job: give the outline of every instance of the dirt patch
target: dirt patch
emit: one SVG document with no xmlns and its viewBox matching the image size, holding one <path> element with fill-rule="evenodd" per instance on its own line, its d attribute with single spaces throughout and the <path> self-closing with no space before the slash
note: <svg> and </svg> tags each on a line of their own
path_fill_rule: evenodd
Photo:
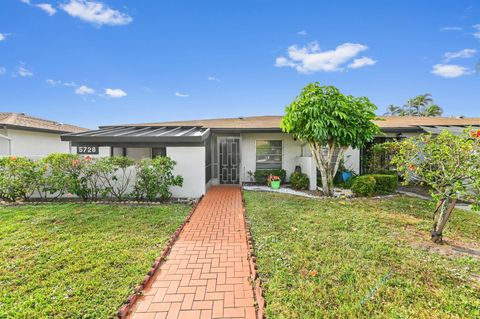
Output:
<svg viewBox="0 0 480 319">
<path fill-rule="evenodd" d="M 480 260 L 480 247 L 452 240 L 444 240 L 443 244 L 439 245 L 429 241 L 423 241 L 411 243 L 411 246 L 415 248 L 419 248 L 427 251 L 441 254 L 446 256 L 455 257 L 471 257 Z"/>
</svg>

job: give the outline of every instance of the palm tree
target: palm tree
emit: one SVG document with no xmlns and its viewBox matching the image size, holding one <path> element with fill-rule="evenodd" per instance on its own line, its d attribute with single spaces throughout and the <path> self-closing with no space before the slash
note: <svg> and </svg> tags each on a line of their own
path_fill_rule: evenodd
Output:
<svg viewBox="0 0 480 319">
<path fill-rule="evenodd" d="M 443 112 L 443 109 L 439 106 L 435 104 L 431 104 L 426 107 L 425 108 L 422 116 L 431 117 L 441 116 Z"/>
<path fill-rule="evenodd" d="M 442 115 L 443 111 L 441 107 L 433 103 L 433 99 L 431 93 L 426 93 L 413 97 L 415 98 L 408 99 L 406 104 L 400 107 L 394 105 L 390 105 L 387 109 L 386 115 L 411 116 L 418 116 L 433 117 Z"/>
<path fill-rule="evenodd" d="M 398 115 L 399 111 L 400 111 L 400 107 L 399 107 L 395 105 L 392 104 L 388 106 L 385 114 L 383 115 Z"/>
</svg>

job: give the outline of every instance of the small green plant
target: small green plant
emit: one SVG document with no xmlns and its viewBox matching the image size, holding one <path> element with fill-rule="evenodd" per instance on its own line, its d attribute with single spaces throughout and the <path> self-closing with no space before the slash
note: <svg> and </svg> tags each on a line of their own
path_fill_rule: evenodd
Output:
<svg viewBox="0 0 480 319">
<path fill-rule="evenodd" d="M 365 176 L 360 176 L 355 179 L 353 183 L 351 188 L 353 192 L 357 195 L 362 196 L 371 196 L 375 193 L 376 181 L 374 177 L 369 175 L 363 175 Z"/>
<path fill-rule="evenodd" d="M 303 190 L 308 189 L 310 181 L 307 175 L 303 173 L 299 172 L 293 172 L 290 177 L 290 181 L 292 188 L 296 189 L 297 190 Z"/>
<path fill-rule="evenodd" d="M 137 177 L 134 189 L 134 196 L 138 199 L 146 199 L 150 201 L 155 201 L 159 196 L 163 201 L 171 197 L 170 186 L 183 186 L 183 178 L 180 176 L 175 176 L 173 173 L 173 169 L 176 164 L 177 163 L 168 157 L 161 156 L 154 159 L 143 159 L 137 163 Z"/>
<path fill-rule="evenodd" d="M 279 176 L 281 180 L 282 183 L 285 183 L 286 179 L 286 171 L 283 169 L 264 169 L 260 170 L 256 170 L 254 173 L 255 182 L 258 184 L 264 184 L 268 185 L 268 178 L 270 175 Z"/>
</svg>

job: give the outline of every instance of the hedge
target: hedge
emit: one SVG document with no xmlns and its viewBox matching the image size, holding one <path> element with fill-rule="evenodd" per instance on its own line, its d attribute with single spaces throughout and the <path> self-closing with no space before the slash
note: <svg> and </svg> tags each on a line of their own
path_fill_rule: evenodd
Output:
<svg viewBox="0 0 480 319">
<path fill-rule="evenodd" d="M 369 175 L 358 176 L 354 181 L 352 187 L 352 191 L 356 194 L 362 196 L 370 196 L 374 194 L 387 194 L 392 193 L 396 190 L 398 183 L 398 176 L 390 174 L 367 174 Z"/>
<path fill-rule="evenodd" d="M 353 183 L 351 189 L 356 195 L 365 196 L 372 196 L 375 192 L 376 181 L 374 177 L 370 175 L 364 175 L 356 178 Z"/>
<path fill-rule="evenodd" d="M 158 198 L 164 200 L 171 197 L 170 186 L 183 186 L 183 177 L 173 175 L 173 169 L 176 163 L 168 157 L 158 157 L 154 159 L 145 159 L 134 163 L 131 159 L 124 157 L 111 157 L 93 158 L 89 156 L 82 157 L 75 154 L 54 153 L 40 160 L 35 161 L 24 157 L 0 157 L 0 199 L 11 202 L 22 199 L 29 199 L 34 194 L 43 199 L 52 199 L 68 195 L 74 195 L 85 200 L 96 200 L 100 198 L 115 198 L 119 200 L 130 198 L 141 200 L 145 199 L 152 201 Z"/>
<path fill-rule="evenodd" d="M 373 175 L 370 175 L 374 177 L 376 182 L 375 191 L 378 194 L 387 194 L 392 193 L 396 190 L 398 183 L 398 177 L 397 175 L 387 174 L 371 174 Z"/>
</svg>

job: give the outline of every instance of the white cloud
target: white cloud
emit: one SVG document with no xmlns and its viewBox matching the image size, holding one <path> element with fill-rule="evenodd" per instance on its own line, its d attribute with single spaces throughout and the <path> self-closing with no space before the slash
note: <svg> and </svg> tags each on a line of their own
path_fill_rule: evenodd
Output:
<svg viewBox="0 0 480 319">
<path fill-rule="evenodd" d="M 343 65 L 358 55 L 359 53 L 368 49 L 369 48 L 365 45 L 354 43 L 345 43 L 338 46 L 333 50 L 321 51 L 318 42 L 313 42 L 303 47 L 299 47 L 296 45 L 290 46 L 287 51 L 288 53 L 288 57 L 278 57 L 276 60 L 275 66 L 280 67 L 291 67 L 302 73 L 323 72 L 331 72 L 343 70 Z"/>
<path fill-rule="evenodd" d="M 206 78 L 210 81 L 222 82 L 221 81 L 221 80 L 213 76 L 209 76 Z"/>
<path fill-rule="evenodd" d="M 61 84 L 61 81 L 57 81 L 52 79 L 46 79 L 45 82 L 50 85 L 52 86 L 56 86 Z"/>
<path fill-rule="evenodd" d="M 20 0 L 21 2 L 26 4 L 32 6 L 36 7 L 42 10 L 48 14 L 48 15 L 53 16 L 57 11 L 51 4 L 47 3 L 32 4 L 30 0 Z"/>
<path fill-rule="evenodd" d="M 3 33 L 0 33 L 0 41 L 2 41 L 6 39 L 7 35 Z"/>
<path fill-rule="evenodd" d="M 21 77 L 29 77 L 33 76 L 33 72 L 29 70 L 25 67 L 23 66 L 19 66 L 17 70 L 16 76 L 17 75 Z"/>
<path fill-rule="evenodd" d="M 449 27 L 444 27 L 439 30 L 441 31 L 460 31 L 463 29 L 460 27 L 456 26 L 453 26 Z"/>
<path fill-rule="evenodd" d="M 86 0 L 71 0 L 67 3 L 61 5 L 61 8 L 70 15 L 84 21 L 92 23 L 99 26 L 104 25 L 125 25 L 130 23 L 133 19 L 129 15 L 113 9 L 101 2 Z"/>
<path fill-rule="evenodd" d="M 76 89 L 75 92 L 77 94 L 81 95 L 85 95 L 94 94 L 95 92 L 95 90 L 94 89 L 84 85 L 82 85 Z"/>
<path fill-rule="evenodd" d="M 113 98 L 121 98 L 127 96 L 127 93 L 121 89 L 116 89 L 109 88 L 105 89 L 105 94 L 110 97 Z"/>
<path fill-rule="evenodd" d="M 78 87 L 78 85 L 76 83 L 72 82 L 62 82 L 61 84 L 67 87 Z"/>
<path fill-rule="evenodd" d="M 175 92 L 174 95 L 178 97 L 186 98 L 190 96 L 191 95 L 183 93 L 177 92 Z"/>
<path fill-rule="evenodd" d="M 467 75 L 472 73 L 472 71 L 465 67 L 457 65 L 451 64 L 437 64 L 433 66 L 431 73 L 446 78 L 454 78 Z"/>
<path fill-rule="evenodd" d="M 377 61 L 367 57 L 361 57 L 363 58 L 354 59 L 352 63 L 348 64 L 348 67 L 351 68 L 355 69 L 367 66 L 371 66 L 377 63 Z"/>
<path fill-rule="evenodd" d="M 448 52 L 444 54 L 444 60 L 447 62 L 453 59 L 460 58 L 469 58 L 474 56 L 477 52 L 477 50 L 473 49 L 464 49 L 459 51 L 453 52 Z"/>
<path fill-rule="evenodd" d="M 480 24 L 477 24 L 472 27 L 475 29 L 475 33 L 474 31 L 473 36 L 480 39 Z"/>
<path fill-rule="evenodd" d="M 296 33 L 301 36 L 306 36 L 308 34 L 306 30 L 302 30 Z"/>
<path fill-rule="evenodd" d="M 34 5 L 39 8 L 48 14 L 48 15 L 53 16 L 56 12 L 57 11 L 51 4 L 47 3 L 42 3 Z"/>
<path fill-rule="evenodd" d="M 5 67 L 0 67 L 0 75 L 5 75 L 7 71 Z"/>
</svg>

